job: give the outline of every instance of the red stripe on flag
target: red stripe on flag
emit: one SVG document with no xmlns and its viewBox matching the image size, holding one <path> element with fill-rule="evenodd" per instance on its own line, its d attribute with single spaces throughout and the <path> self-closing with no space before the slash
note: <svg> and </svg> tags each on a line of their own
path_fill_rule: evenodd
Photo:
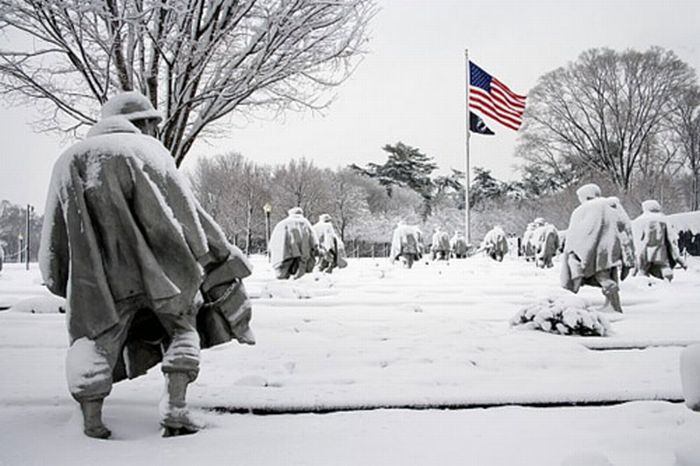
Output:
<svg viewBox="0 0 700 466">
<path fill-rule="evenodd" d="M 492 85 L 496 84 L 504 89 L 514 100 L 518 101 L 522 101 L 524 106 L 525 99 L 526 101 L 526 96 L 521 95 L 517 94 L 514 92 L 506 85 L 494 77 L 492 77 Z"/>
<path fill-rule="evenodd" d="M 520 103 L 513 103 L 510 99 L 502 90 L 495 86 L 492 86 L 491 93 L 494 98 L 498 97 L 502 101 L 503 105 L 512 111 L 521 113 L 524 111 L 525 105 Z"/>
<path fill-rule="evenodd" d="M 472 108 L 478 110 L 484 114 L 484 115 L 489 117 L 496 121 L 502 125 L 507 127 L 515 131 L 518 131 L 519 127 L 511 124 L 504 121 L 502 121 L 496 116 L 491 113 L 488 109 L 482 108 L 480 106 L 476 105 L 472 105 Z"/>
<path fill-rule="evenodd" d="M 472 108 L 479 110 L 491 118 L 503 125 L 517 131 L 521 124 L 521 120 L 516 120 L 511 117 L 503 115 L 487 101 L 483 100 L 480 96 L 476 96 L 472 93 L 470 93 L 469 104 Z"/>
<path fill-rule="evenodd" d="M 503 98 L 503 97 L 496 92 L 492 90 L 491 97 L 495 106 L 499 108 L 503 111 L 516 117 L 521 118 L 524 113 L 522 109 L 511 107 Z"/>
<path fill-rule="evenodd" d="M 507 112 L 500 108 L 494 102 L 491 95 L 480 89 L 471 87 L 469 95 L 470 103 L 473 100 L 489 107 L 492 113 L 499 115 L 499 117 L 509 121 L 513 124 L 519 126 L 522 122 L 522 116 Z"/>
</svg>

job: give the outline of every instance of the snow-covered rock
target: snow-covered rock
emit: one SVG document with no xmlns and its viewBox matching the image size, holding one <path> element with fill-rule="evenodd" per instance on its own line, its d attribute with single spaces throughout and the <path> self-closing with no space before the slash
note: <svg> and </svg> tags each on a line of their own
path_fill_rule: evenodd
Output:
<svg viewBox="0 0 700 466">
<path fill-rule="evenodd" d="M 695 411 L 700 411 L 700 344 L 696 344 L 685 348 L 681 354 L 680 363 L 681 379 L 686 406 Z"/>
<path fill-rule="evenodd" d="M 527 329 L 540 330 L 550 333 L 565 335 L 598 336 L 607 336 L 610 332 L 610 325 L 606 317 L 597 311 L 591 310 L 584 299 L 573 296 L 560 296 L 555 298 L 549 297 L 542 301 L 527 306 L 518 312 L 511 320 L 511 326 L 523 326 Z"/>
</svg>

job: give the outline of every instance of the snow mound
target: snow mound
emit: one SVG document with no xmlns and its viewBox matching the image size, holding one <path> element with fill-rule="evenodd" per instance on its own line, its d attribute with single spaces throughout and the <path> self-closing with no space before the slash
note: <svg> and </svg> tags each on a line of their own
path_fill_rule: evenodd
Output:
<svg viewBox="0 0 700 466">
<path fill-rule="evenodd" d="M 539 330 L 550 333 L 565 335 L 596 336 L 607 336 L 610 331 L 610 324 L 606 317 L 597 311 L 591 310 L 584 299 L 574 296 L 562 296 L 554 298 L 547 298 L 542 301 L 529 305 L 518 312 L 511 320 L 511 326 L 535 330 Z"/>
<path fill-rule="evenodd" d="M 692 410 L 700 412 L 700 344 L 696 344 L 685 348 L 681 354 L 680 362 L 681 380 L 686 405 Z"/>
<path fill-rule="evenodd" d="M 52 296 L 42 296 L 40 297 L 33 297 L 20 300 L 14 303 L 9 310 L 13 312 L 44 314 L 49 313 L 65 313 L 66 308 L 66 304 L 63 298 Z"/>
</svg>

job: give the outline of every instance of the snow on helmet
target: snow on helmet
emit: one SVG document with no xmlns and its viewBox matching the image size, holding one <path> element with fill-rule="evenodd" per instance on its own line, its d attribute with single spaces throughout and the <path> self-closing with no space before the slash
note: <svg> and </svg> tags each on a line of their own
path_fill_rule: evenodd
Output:
<svg viewBox="0 0 700 466">
<path fill-rule="evenodd" d="M 582 202 L 596 198 L 601 196 L 601 191 L 598 185 L 591 183 L 580 187 L 576 192 L 579 199 Z"/>
<path fill-rule="evenodd" d="M 154 108 L 149 99 L 138 91 L 128 91 L 116 95 L 112 97 L 102 106 L 101 115 L 102 119 L 114 116 L 122 116 L 131 121 L 143 119 L 153 119 L 162 120 L 161 114 Z"/>
<path fill-rule="evenodd" d="M 661 207 L 658 201 L 654 200 L 645 200 L 642 204 L 643 213 L 644 212 L 661 212 Z"/>
</svg>

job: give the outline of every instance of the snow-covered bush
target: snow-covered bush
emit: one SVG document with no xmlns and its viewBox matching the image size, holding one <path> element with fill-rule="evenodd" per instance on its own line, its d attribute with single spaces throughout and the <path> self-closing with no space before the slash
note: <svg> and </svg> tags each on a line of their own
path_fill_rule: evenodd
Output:
<svg viewBox="0 0 700 466">
<path fill-rule="evenodd" d="M 518 312 L 511 320 L 511 326 L 523 326 L 528 329 L 541 330 L 550 333 L 565 335 L 596 336 L 607 336 L 610 331 L 610 325 L 605 316 L 598 312 L 590 309 L 584 300 L 573 296 L 549 298 L 542 301 L 529 305 Z"/>
</svg>

